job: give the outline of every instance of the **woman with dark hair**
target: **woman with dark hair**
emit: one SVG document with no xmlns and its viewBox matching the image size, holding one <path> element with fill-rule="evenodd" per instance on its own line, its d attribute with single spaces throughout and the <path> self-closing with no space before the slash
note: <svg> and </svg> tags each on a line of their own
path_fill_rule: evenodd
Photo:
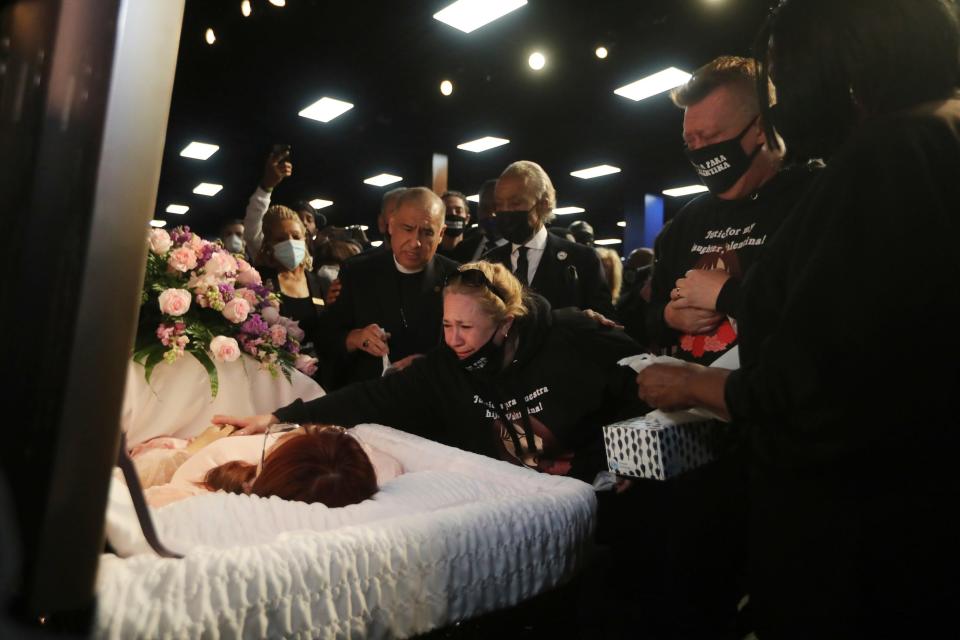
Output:
<svg viewBox="0 0 960 640">
<path fill-rule="evenodd" d="M 635 378 L 630 369 L 617 365 L 618 359 L 639 353 L 641 348 L 621 331 L 602 326 L 576 309 L 552 310 L 545 299 L 524 289 L 510 271 L 501 264 L 479 262 L 465 265 L 447 282 L 443 292 L 444 344 L 401 371 L 372 381 L 355 384 L 306 403 L 298 401 L 271 414 L 244 418 L 214 416 L 213 422 L 241 426 L 241 433 L 256 433 L 279 421 L 316 421 L 352 425 L 368 422 L 390 425 L 443 443 L 548 473 L 571 476 L 591 482 L 606 466 L 601 427 L 624 417 L 636 416 L 648 410 L 637 398 Z"/>
<path fill-rule="evenodd" d="M 828 165 L 781 227 L 743 283 L 739 325 L 742 369 L 732 372 L 694 366 L 651 366 L 637 377 L 641 397 L 664 410 L 703 406 L 728 414 L 745 429 L 751 454 L 750 595 L 759 637 L 922 637 L 926 631 L 955 627 L 960 530 L 954 512 L 960 496 L 960 480 L 953 470 L 960 446 L 953 399 L 959 386 L 960 342 L 949 338 L 949 328 L 960 314 L 956 290 L 960 277 L 955 240 L 960 236 L 960 94 L 960 39 L 955 4 L 940 0 L 787 0 L 775 11 L 759 40 L 759 57 L 775 86 L 776 105 L 771 106 L 765 73 L 760 82 L 764 122 L 772 122 L 791 156 L 824 158 Z"/>
</svg>

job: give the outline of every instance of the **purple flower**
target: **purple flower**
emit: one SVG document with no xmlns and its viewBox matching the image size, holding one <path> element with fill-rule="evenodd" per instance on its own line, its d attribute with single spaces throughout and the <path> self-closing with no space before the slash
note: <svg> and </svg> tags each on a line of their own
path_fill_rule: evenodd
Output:
<svg viewBox="0 0 960 640">
<path fill-rule="evenodd" d="M 178 245 L 189 242 L 193 235 L 188 226 L 174 228 L 170 233 L 171 240 Z"/>
<path fill-rule="evenodd" d="M 268 325 L 259 314 L 252 314 L 241 326 L 241 330 L 245 333 L 256 336 L 266 333 L 269 329 Z"/>
<path fill-rule="evenodd" d="M 210 258 L 218 249 L 213 243 L 205 245 L 202 249 L 198 258 L 198 267 L 203 267 Z"/>
<path fill-rule="evenodd" d="M 283 347 L 283 349 L 295 355 L 300 352 L 300 345 L 295 341 L 290 341 L 289 339 Z"/>
<path fill-rule="evenodd" d="M 234 287 L 230 284 L 218 284 L 218 289 L 224 302 L 229 302 L 234 296 Z"/>
</svg>

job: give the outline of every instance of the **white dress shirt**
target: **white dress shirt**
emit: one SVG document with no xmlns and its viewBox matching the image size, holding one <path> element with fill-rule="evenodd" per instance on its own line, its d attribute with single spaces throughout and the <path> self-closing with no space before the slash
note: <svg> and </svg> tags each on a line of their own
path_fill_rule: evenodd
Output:
<svg viewBox="0 0 960 640">
<path fill-rule="evenodd" d="M 528 275 L 527 282 L 532 284 L 537 268 L 544 253 L 547 242 L 547 236 L 548 232 L 545 226 L 542 226 L 523 246 L 527 247 Z M 511 271 L 516 271 L 519 254 L 519 245 L 512 243 L 511 262 Z"/>
</svg>

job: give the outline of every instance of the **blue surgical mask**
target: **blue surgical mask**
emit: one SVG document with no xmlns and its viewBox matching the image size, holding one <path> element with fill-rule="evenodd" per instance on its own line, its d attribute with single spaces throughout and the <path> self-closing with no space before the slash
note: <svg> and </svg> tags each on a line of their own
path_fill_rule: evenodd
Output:
<svg viewBox="0 0 960 640">
<path fill-rule="evenodd" d="M 283 266 L 288 270 L 293 270 L 303 262 L 306 254 L 306 246 L 304 240 L 291 239 L 277 243 L 273 247 L 273 255 L 277 262 Z"/>
<path fill-rule="evenodd" d="M 238 234 L 231 234 L 223 240 L 224 248 L 231 253 L 243 253 L 244 249 L 244 243 Z"/>
</svg>

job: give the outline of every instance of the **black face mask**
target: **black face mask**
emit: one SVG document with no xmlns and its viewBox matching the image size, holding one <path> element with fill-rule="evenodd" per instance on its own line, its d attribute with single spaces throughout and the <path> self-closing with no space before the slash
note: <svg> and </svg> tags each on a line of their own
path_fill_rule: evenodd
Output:
<svg viewBox="0 0 960 640">
<path fill-rule="evenodd" d="M 534 229 L 530 226 L 529 215 L 536 205 L 529 210 L 496 211 L 496 221 L 497 227 L 502 237 L 514 244 L 521 245 L 528 241 L 534 235 Z"/>
<path fill-rule="evenodd" d="M 499 345 L 494 344 L 494 340 L 499 330 L 499 326 L 490 338 L 482 347 L 466 358 L 458 361 L 461 367 L 465 370 L 471 373 L 481 373 L 489 375 L 498 373 L 502 368 L 505 340 Z"/>
<path fill-rule="evenodd" d="M 456 237 L 461 235 L 464 233 L 465 221 L 462 217 L 451 215 L 450 216 L 446 216 L 445 221 L 446 228 L 444 232 L 444 236 Z"/>
<path fill-rule="evenodd" d="M 480 220 L 478 220 L 478 225 L 481 231 L 488 241 L 492 242 L 500 239 L 501 235 L 498 227 L 496 218 L 491 216 Z"/>
<path fill-rule="evenodd" d="M 754 118 L 746 128 L 733 138 L 694 150 L 689 148 L 686 153 L 688 159 L 694 167 L 705 186 L 715 195 L 726 192 L 747 172 L 753 160 L 763 147 L 759 144 L 749 156 L 743 150 L 740 141 L 753 126 L 758 118 Z"/>
</svg>

